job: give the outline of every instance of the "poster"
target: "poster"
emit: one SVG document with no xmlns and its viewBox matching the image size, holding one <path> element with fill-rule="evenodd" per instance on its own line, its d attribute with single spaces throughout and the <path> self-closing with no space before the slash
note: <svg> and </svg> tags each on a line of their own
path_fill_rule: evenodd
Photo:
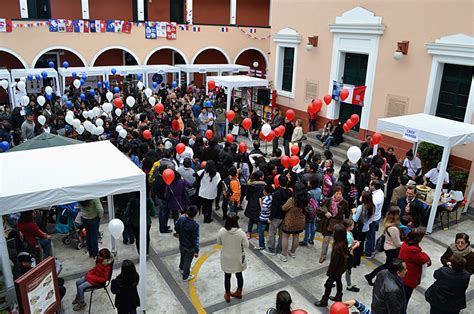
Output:
<svg viewBox="0 0 474 314">
<path fill-rule="evenodd" d="M 176 40 L 177 38 L 177 36 L 176 23 L 172 22 L 174 23 L 167 23 L 166 30 L 166 36 L 167 40 Z"/>
<path fill-rule="evenodd" d="M 418 132 L 416 129 L 406 128 L 403 133 L 403 138 L 409 140 L 413 142 L 418 142 Z"/>
<path fill-rule="evenodd" d="M 56 300 L 59 296 L 56 296 L 53 281 L 53 275 L 51 271 L 43 277 L 38 278 L 32 282 L 27 286 L 27 294 L 28 298 L 29 306 L 31 313 L 38 314 L 46 313 L 47 309 L 51 308 L 55 304 Z"/>
<path fill-rule="evenodd" d="M 167 36 L 167 22 L 156 22 L 157 33 L 157 37 L 162 38 L 166 38 Z"/>
<path fill-rule="evenodd" d="M 146 22 L 145 25 L 145 38 L 148 39 L 156 39 L 157 37 L 157 32 L 156 23 L 154 22 Z"/>
</svg>

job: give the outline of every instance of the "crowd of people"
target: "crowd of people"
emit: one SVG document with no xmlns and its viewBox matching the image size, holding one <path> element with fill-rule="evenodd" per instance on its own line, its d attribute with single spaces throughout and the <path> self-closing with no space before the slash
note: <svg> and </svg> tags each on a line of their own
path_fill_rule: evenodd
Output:
<svg viewBox="0 0 474 314">
<path fill-rule="evenodd" d="M 327 124 L 320 138 L 326 148 L 322 153 L 309 144 L 303 145 L 302 120 L 294 120 L 275 109 L 272 121 L 268 121 L 273 130 L 283 127 L 282 140 L 275 136 L 269 153 L 262 151 L 260 133 L 264 121 L 238 99 L 233 99 L 232 120 L 227 116 L 225 91 L 216 89 L 209 94 L 193 84 L 182 88 L 163 84 L 149 97 L 146 90 L 124 85 L 121 90 L 115 89 L 111 99 L 106 89 L 78 89 L 71 85 L 63 97 L 54 97 L 41 106 L 32 94 L 29 104 L 1 114 L 0 137 L 14 146 L 41 133 L 52 133 L 84 141 L 109 140 L 147 174 L 147 226 L 139 225 L 139 199 L 137 194 L 116 195 L 117 217 L 124 222 L 123 242 L 138 245 L 140 228 L 147 228 L 147 253 L 149 252 L 151 217 L 158 215 L 159 233 L 173 233 L 179 239 L 180 259 L 179 267 L 184 282 L 194 279 L 190 271 L 191 261 L 199 256 L 200 213 L 205 224 L 213 222 L 213 211 L 221 211 L 225 224 L 217 236 L 217 242 L 222 245 L 221 264 L 224 273 L 225 301 L 243 297 L 244 278 L 242 274 L 247 266 L 245 251 L 252 236 L 258 236 L 258 244 L 255 249 L 277 257 L 285 264 L 300 254 L 297 247 L 314 245 L 316 232 L 323 234 L 319 263 L 329 260 L 324 292 L 316 306 L 327 306 L 329 300 L 343 301 L 343 274 L 349 291 L 358 292 L 360 288 L 352 284 L 353 269 L 360 265 L 362 256 L 371 260 L 377 251 L 386 253 L 386 262 L 365 276 L 368 285 L 374 286 L 372 304 L 363 310 L 375 313 L 405 313 L 413 291 L 420 283 L 423 268 L 431 266 L 431 259 L 421 246 L 427 218 L 425 207 L 416 198 L 415 181 L 433 185 L 437 178 L 436 169 L 422 175 L 421 164 L 412 151 L 408 151 L 402 161 L 396 158 L 393 147 L 385 150 L 381 147 L 373 154 L 369 139 L 361 145 L 362 157 L 356 164 L 346 159 L 336 177 L 333 155 L 329 148 L 342 142 L 342 126 Z M 435 282 L 425 293 L 433 313 L 457 313 L 466 306 L 465 292 L 471 275 L 474 271 L 474 257 L 467 234 L 460 233 L 441 259 L 443 267 L 435 271 Z M 103 211 L 100 199 L 80 202 L 82 223 L 86 229 L 86 245 L 90 256 L 97 260 L 96 269 L 77 281 L 77 293 L 74 303 L 76 311 L 85 308 L 83 290 L 105 281 L 114 258 L 108 250 L 98 250 L 99 226 Z M 45 256 L 49 255 L 50 236 L 34 226 L 34 212 L 22 213 L 13 229 L 22 234 L 29 247 L 37 249 Z M 119 289 L 135 289 L 139 279 L 131 265 L 124 262 L 121 277 L 112 284 L 112 291 L 125 297 L 117 301 L 130 312 L 139 305 L 138 293 L 129 294 Z M 288 313 L 291 297 L 281 294 L 282 303 L 271 313 Z M 244 214 L 249 220 L 244 232 L 239 226 L 239 218 Z M 230 286 L 232 274 L 236 274 L 238 286 L 233 293 Z M 253 122 L 248 132 L 241 123 L 246 116 Z M 362 309 L 362 303 L 348 300 L 346 305 Z M 226 131 L 227 119 L 229 132 L 236 126 L 239 131 L 231 137 Z M 253 138 L 252 147 L 247 147 L 247 133 Z M 110 101 L 118 110 L 105 110 Z M 122 302 L 133 297 L 133 306 Z M 93 277 L 100 272 L 100 283 Z M 335 284 L 336 295 L 330 295 Z M 44 115 L 45 121 L 37 120 Z"/>
</svg>

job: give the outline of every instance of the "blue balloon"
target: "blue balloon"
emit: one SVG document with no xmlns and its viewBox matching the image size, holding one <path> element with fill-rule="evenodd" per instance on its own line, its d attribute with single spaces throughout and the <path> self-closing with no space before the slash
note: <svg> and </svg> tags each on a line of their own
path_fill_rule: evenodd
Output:
<svg viewBox="0 0 474 314">
<path fill-rule="evenodd" d="M 171 85 L 173 87 L 171 88 L 176 88 L 177 86 L 178 85 L 176 81 L 173 81 Z"/>
<path fill-rule="evenodd" d="M 113 93 L 119 93 L 120 90 L 119 87 L 114 87 L 113 91 L 115 92 Z"/>
<path fill-rule="evenodd" d="M 89 93 L 91 96 L 95 96 L 95 92 L 92 88 L 90 91 L 89 89 Z"/>
<path fill-rule="evenodd" d="M 54 62 L 53 61 L 49 61 L 48 64 L 50 68 L 54 68 Z"/>
<path fill-rule="evenodd" d="M 103 83 L 105 87 L 108 87 L 109 86 L 109 82 L 106 80 L 105 79 Z"/>
<path fill-rule="evenodd" d="M 67 95 L 64 95 L 61 97 L 63 101 L 67 101 L 68 99 Z"/>
<path fill-rule="evenodd" d="M 97 84 L 98 88 L 102 88 L 102 82 L 98 82 Z"/>
<path fill-rule="evenodd" d="M 38 74 L 35 75 L 36 80 L 40 80 L 41 78 L 42 77 Z"/>
<path fill-rule="evenodd" d="M 83 80 L 82 78 L 80 81 L 81 86 L 83 86 L 85 82 L 84 78 Z"/>
<path fill-rule="evenodd" d="M 153 82 L 152 85 L 153 88 L 156 89 L 158 85 L 158 83 L 157 82 Z"/>
<path fill-rule="evenodd" d="M 76 72 L 72 72 L 71 74 L 73 78 L 76 78 L 77 74 Z"/>
<path fill-rule="evenodd" d="M 83 93 L 81 93 L 80 96 L 81 100 L 85 101 L 84 100 L 86 99 L 86 95 Z"/>
<path fill-rule="evenodd" d="M 10 147 L 10 146 L 9 142 L 5 141 L 2 141 L 0 144 L 0 149 L 4 152 L 6 152 Z"/>
<path fill-rule="evenodd" d="M 116 73 L 116 69 L 114 68 L 113 69 L 112 67 L 111 72 L 114 76 Z"/>
<path fill-rule="evenodd" d="M 52 98 L 52 94 L 47 94 L 45 95 L 46 99 L 50 101 Z"/>
<path fill-rule="evenodd" d="M 137 80 L 139 80 L 139 82 L 142 78 L 143 77 L 141 73 L 137 74 Z"/>
<path fill-rule="evenodd" d="M 208 100 L 208 101 L 205 102 L 205 106 L 208 107 L 212 107 L 212 102 Z"/>
<path fill-rule="evenodd" d="M 87 76 L 84 72 L 82 75 L 82 79 L 85 80 L 87 79 Z"/>
<path fill-rule="evenodd" d="M 66 101 L 66 106 L 68 109 L 72 107 L 72 102 L 69 100 Z"/>
<path fill-rule="evenodd" d="M 46 71 L 42 71 L 41 74 L 41 75 L 45 80 L 48 76 L 48 75 Z"/>
<path fill-rule="evenodd" d="M 63 63 L 63 67 L 67 69 L 69 66 L 69 65 L 68 61 L 64 61 Z"/>
<path fill-rule="evenodd" d="M 27 77 L 28 80 L 31 81 L 33 80 L 33 75 L 32 74 L 28 74 Z"/>
</svg>

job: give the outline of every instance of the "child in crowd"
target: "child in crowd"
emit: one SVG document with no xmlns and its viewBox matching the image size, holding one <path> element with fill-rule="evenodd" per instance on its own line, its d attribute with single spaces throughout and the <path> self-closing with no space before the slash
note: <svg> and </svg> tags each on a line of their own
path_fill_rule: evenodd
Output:
<svg viewBox="0 0 474 314">
<path fill-rule="evenodd" d="M 268 228 L 270 221 L 271 208 L 272 200 L 272 195 L 273 189 L 271 185 L 266 185 L 263 192 L 263 197 L 260 198 L 261 211 L 259 218 L 258 227 L 259 245 L 258 250 L 265 250 L 265 242 L 264 231 Z"/>
<path fill-rule="evenodd" d="M 224 180 L 225 184 L 226 190 L 225 194 L 229 204 L 229 211 L 237 213 L 240 206 L 241 194 L 241 185 L 238 177 L 239 175 L 238 171 L 235 167 L 231 167 L 228 171 L 229 175 L 228 180 Z"/>
<path fill-rule="evenodd" d="M 178 237 L 179 237 L 180 259 L 179 267 L 184 282 L 190 281 L 194 278 L 194 274 L 190 274 L 190 268 L 193 257 L 199 257 L 199 224 L 194 219 L 198 211 L 196 206 L 193 205 L 188 207 L 186 213 L 180 216 L 175 225 L 175 229 Z"/>
<path fill-rule="evenodd" d="M 412 225 L 411 216 L 407 215 L 405 215 L 401 217 L 401 218 L 399 227 L 403 234 L 403 238 L 404 237 L 411 231 Z"/>
<path fill-rule="evenodd" d="M 344 219 L 343 223 L 347 233 L 347 239 L 349 251 L 349 257 L 347 263 L 347 269 L 345 273 L 345 277 L 347 285 L 347 289 L 348 291 L 359 292 L 360 290 L 359 288 L 354 285 L 352 285 L 351 278 L 351 272 L 353 259 L 354 253 L 353 255 L 354 250 L 358 248 L 360 244 L 359 241 L 355 240 L 353 236 L 352 231 L 354 227 L 354 221 L 351 219 Z"/>
</svg>

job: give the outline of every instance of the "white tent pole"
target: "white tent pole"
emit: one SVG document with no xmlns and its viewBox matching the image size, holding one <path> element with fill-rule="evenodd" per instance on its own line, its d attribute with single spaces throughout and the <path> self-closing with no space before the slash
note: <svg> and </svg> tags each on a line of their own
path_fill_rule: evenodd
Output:
<svg viewBox="0 0 474 314">
<path fill-rule="evenodd" d="M 107 201 L 108 209 L 109 221 L 115 218 L 114 205 L 113 197 L 114 196 L 110 195 L 108 196 L 107 197 Z M 117 253 L 116 248 L 116 242 L 115 238 L 111 235 L 112 252 L 115 253 Z"/>
<path fill-rule="evenodd" d="M 190 82 L 190 77 L 189 72 L 186 72 L 186 78 L 187 86 L 189 86 Z"/>
<path fill-rule="evenodd" d="M 181 87 L 181 71 L 179 71 L 178 74 L 178 86 Z"/>
<path fill-rule="evenodd" d="M 146 309 L 146 283 L 147 279 L 146 274 L 146 252 L 147 240 L 146 233 L 147 229 L 146 208 L 146 191 L 144 183 L 140 193 L 140 218 L 139 216 L 140 221 L 139 225 L 140 241 L 139 246 L 140 250 L 139 257 L 139 273 L 140 277 L 139 286 L 139 292 L 141 303 L 141 309 L 144 313 Z"/>
<path fill-rule="evenodd" d="M 2 220 L 2 230 L 0 233 L 0 252 L 2 252 L 1 256 L 1 260 L 4 279 L 4 281 L 6 288 L 9 288 L 14 286 L 13 276 L 12 271 L 12 269 L 10 265 L 10 261 L 8 251 L 7 242 L 6 244 L 5 233 L 2 231 L 5 230 L 3 219 Z"/>
<path fill-rule="evenodd" d="M 231 86 L 227 86 L 228 89 L 227 94 L 227 99 L 226 112 L 229 112 L 231 106 L 231 102 L 232 88 Z M 226 134 L 229 133 L 229 122 L 226 118 Z"/>
<path fill-rule="evenodd" d="M 443 186 L 443 182 L 446 175 L 446 170 L 449 158 L 450 152 L 450 148 L 449 144 L 444 147 L 441 162 L 439 173 L 436 186 L 434 197 L 431 208 L 430 213 L 429 219 L 427 227 L 427 233 L 431 233 L 433 228 L 434 221 L 436 216 L 437 209 L 439 202 Z"/>
<path fill-rule="evenodd" d="M 378 145 L 379 144 L 374 144 L 372 155 L 375 156 L 377 155 Z"/>
</svg>

